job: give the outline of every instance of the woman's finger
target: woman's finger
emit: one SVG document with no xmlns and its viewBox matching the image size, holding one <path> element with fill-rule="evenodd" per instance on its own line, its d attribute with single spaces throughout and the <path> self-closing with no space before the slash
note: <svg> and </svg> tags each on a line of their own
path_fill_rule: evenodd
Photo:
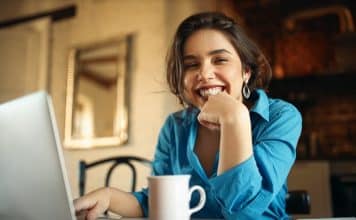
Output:
<svg viewBox="0 0 356 220">
<path fill-rule="evenodd" d="M 200 121 L 204 121 L 214 124 L 219 124 L 218 118 L 212 114 L 209 114 L 203 111 L 201 111 L 198 116 L 198 120 Z"/>
<path fill-rule="evenodd" d="M 215 123 L 211 123 L 203 120 L 201 122 L 199 119 L 199 123 L 205 127 L 206 127 L 211 130 L 218 130 L 220 129 L 220 125 Z"/>
<path fill-rule="evenodd" d="M 90 220 L 96 220 L 99 216 L 100 215 L 103 213 L 104 213 L 105 210 L 102 210 L 102 208 L 98 203 L 97 205 L 92 208 L 92 209 L 88 211 L 87 216 L 87 218 L 85 219 Z"/>
<path fill-rule="evenodd" d="M 92 204 L 90 204 L 90 200 L 86 199 L 83 197 L 79 198 L 74 200 L 74 208 L 76 212 L 78 212 L 89 209 L 94 205 Z"/>
</svg>

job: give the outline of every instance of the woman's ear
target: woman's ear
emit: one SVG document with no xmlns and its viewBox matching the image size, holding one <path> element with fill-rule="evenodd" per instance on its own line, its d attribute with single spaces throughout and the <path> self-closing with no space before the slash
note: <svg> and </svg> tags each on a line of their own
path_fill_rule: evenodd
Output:
<svg viewBox="0 0 356 220">
<path fill-rule="evenodd" d="M 249 67 L 246 67 L 243 73 L 243 80 L 246 84 L 248 82 L 251 76 L 251 71 Z"/>
</svg>

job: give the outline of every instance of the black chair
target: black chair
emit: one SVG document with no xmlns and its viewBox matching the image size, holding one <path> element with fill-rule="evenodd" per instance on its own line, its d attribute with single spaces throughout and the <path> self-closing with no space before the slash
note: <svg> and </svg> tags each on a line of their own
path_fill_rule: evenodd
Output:
<svg viewBox="0 0 356 220">
<path fill-rule="evenodd" d="M 307 191 L 303 190 L 292 190 L 288 192 L 286 199 L 286 207 L 287 213 L 291 215 L 300 214 L 310 214 L 310 197 Z"/>
<path fill-rule="evenodd" d="M 132 162 L 138 162 L 148 166 L 151 167 L 151 161 L 147 159 L 135 156 L 117 156 L 119 157 L 115 157 L 107 158 L 95 161 L 90 163 L 86 163 L 84 160 L 80 160 L 79 165 L 79 192 L 80 196 L 83 196 L 85 191 L 86 179 L 86 170 L 90 169 L 90 168 L 110 162 L 113 163 L 106 173 L 105 186 L 108 187 L 109 185 L 111 176 L 113 171 L 117 166 L 122 165 L 126 165 L 131 169 L 132 173 L 132 180 L 131 191 L 134 192 L 136 188 L 136 184 L 137 172 L 135 167 Z"/>
</svg>

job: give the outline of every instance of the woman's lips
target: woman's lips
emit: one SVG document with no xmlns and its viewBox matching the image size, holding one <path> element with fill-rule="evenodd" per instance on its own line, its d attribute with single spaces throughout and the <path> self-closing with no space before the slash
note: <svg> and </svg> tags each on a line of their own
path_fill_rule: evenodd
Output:
<svg viewBox="0 0 356 220">
<path fill-rule="evenodd" d="M 201 97 L 206 98 L 207 98 L 212 95 L 215 95 L 223 91 L 225 89 L 221 86 L 215 86 L 217 87 L 202 88 L 198 89 L 198 92 Z"/>
</svg>

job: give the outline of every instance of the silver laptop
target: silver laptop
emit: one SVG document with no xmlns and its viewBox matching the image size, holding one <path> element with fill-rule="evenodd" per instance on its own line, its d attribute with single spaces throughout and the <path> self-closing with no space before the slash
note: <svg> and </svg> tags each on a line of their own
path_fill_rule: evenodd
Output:
<svg viewBox="0 0 356 220">
<path fill-rule="evenodd" d="M 45 92 L 37 92 L 0 105 L 0 219 L 31 220 L 47 220 L 51 219 L 62 220 L 72 220 L 76 219 L 73 206 L 73 201 L 64 163 L 62 148 L 59 136 L 51 99 Z M 100 219 L 109 219 L 101 217 Z"/>
<path fill-rule="evenodd" d="M 49 219 L 74 220 L 75 216 L 71 196 L 69 183 L 67 178 L 61 146 L 50 97 L 44 92 L 38 92 L 0 105 L 0 219 L 28 219 L 45 220 Z"/>
</svg>

